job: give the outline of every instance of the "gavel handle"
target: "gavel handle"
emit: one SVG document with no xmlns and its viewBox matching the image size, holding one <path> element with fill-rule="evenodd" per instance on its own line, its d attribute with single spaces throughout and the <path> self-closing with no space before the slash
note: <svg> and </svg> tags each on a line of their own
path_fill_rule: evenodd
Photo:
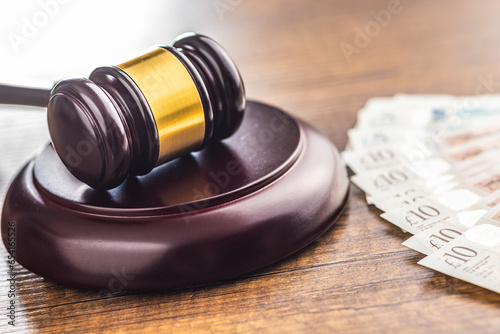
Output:
<svg viewBox="0 0 500 334">
<path fill-rule="evenodd" d="M 23 87 L 11 85 L 4 84 L 0 83 L 0 104 L 6 104 L 27 105 L 32 106 L 47 107 L 50 95 L 50 89 L 39 88 Z"/>
</svg>

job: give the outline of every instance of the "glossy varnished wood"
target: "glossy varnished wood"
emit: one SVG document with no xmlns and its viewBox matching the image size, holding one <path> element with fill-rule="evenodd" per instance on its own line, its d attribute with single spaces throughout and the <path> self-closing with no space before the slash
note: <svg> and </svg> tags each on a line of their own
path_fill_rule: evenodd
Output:
<svg viewBox="0 0 500 334">
<path fill-rule="evenodd" d="M 12 183 L 6 196 L 1 217 L 3 241 L 7 249 L 14 239 L 16 261 L 25 268 L 49 280 L 77 287 L 99 290 L 154 291 L 200 285 L 234 278 L 278 261 L 308 245 L 332 226 L 344 208 L 348 197 L 349 181 L 338 153 L 329 140 L 274 107 L 252 101 L 248 103 L 243 123 L 238 131 L 226 141 L 209 146 L 201 152 L 172 161 L 142 177 L 130 177 L 120 186 L 112 191 L 103 191 L 90 188 L 72 176 L 58 158 L 53 146 L 49 145 L 19 173 Z"/>
<path fill-rule="evenodd" d="M 96 189 L 112 189 L 122 184 L 128 175 L 145 175 L 155 167 L 187 153 L 202 149 L 212 142 L 226 138 L 236 132 L 242 121 L 246 104 L 244 84 L 236 66 L 222 46 L 208 36 L 192 33 L 180 35 L 172 47 L 166 46 L 160 48 L 162 56 L 169 55 L 152 67 L 151 62 L 159 53 L 149 53 L 117 66 L 107 66 L 98 68 L 92 72 L 88 79 L 78 78 L 61 80 L 52 88 L 47 108 L 47 122 L 54 149 L 65 166 L 78 180 Z M 14 103 L 31 91 L 27 88 L 19 89 L 1 85 L 0 103 Z M 27 98 L 26 105 L 34 105 L 33 100 L 39 99 L 44 91 Z M 188 112 L 193 108 L 201 114 L 193 116 Z M 195 133 L 200 137 L 195 139 L 190 137 Z M 176 77 L 179 69 L 183 76 Z M 177 66 L 168 67 L 170 61 Z M 185 118 L 189 119 L 193 124 L 186 122 Z"/>
<path fill-rule="evenodd" d="M 337 225 L 304 250 L 283 261 L 240 279 L 213 285 L 160 293 L 100 295 L 96 292 L 77 290 L 48 282 L 18 267 L 18 289 L 22 306 L 18 314 L 19 328 L 24 325 L 35 331 L 54 332 L 139 331 L 156 332 L 214 332 L 387 333 L 424 332 L 497 333 L 500 326 L 500 295 L 467 283 L 437 273 L 415 264 L 422 256 L 400 245 L 407 237 L 402 231 L 377 217 L 381 212 L 366 205 L 362 193 L 353 187 L 348 206 Z M 403 10 L 364 48 L 347 63 L 339 48 L 341 41 L 353 43 L 355 26 L 363 27 L 371 19 L 370 12 L 386 9 L 389 1 L 243 1 L 231 11 L 225 12 L 221 21 L 210 1 L 195 29 L 217 38 L 229 51 L 238 65 L 245 80 L 248 96 L 278 105 L 312 124 L 326 135 L 341 149 L 347 143 L 346 130 L 354 124 L 357 111 L 370 96 L 388 96 L 398 92 L 421 93 L 445 93 L 473 95 L 482 78 L 492 77 L 495 83 L 500 81 L 500 41 L 497 30 L 500 13 L 499 1 L 402 1 Z M 2 331 L 8 333 L 13 330 L 2 320 Z M 498 93 L 499 84 L 489 87 Z"/>
</svg>

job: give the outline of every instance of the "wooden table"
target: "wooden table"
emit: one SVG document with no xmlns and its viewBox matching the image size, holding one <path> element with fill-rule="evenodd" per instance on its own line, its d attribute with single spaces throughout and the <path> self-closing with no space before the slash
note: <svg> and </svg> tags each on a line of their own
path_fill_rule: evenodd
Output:
<svg viewBox="0 0 500 334">
<path fill-rule="evenodd" d="M 224 332 L 385 333 L 500 332 L 500 295 L 417 265 L 421 255 L 400 245 L 409 236 L 379 217 L 380 211 L 366 204 L 362 193 L 353 185 L 348 207 L 335 226 L 307 248 L 284 260 L 238 279 L 201 287 L 152 293 L 124 293 L 103 297 L 95 292 L 75 289 L 52 283 L 17 266 L 17 291 L 19 299 L 15 329 L 8 325 L 4 310 L 0 322 L 2 333 L 28 329 L 37 332 L 196 332 Z M 340 1 L 240 1 L 216 0 L 196 8 L 186 2 L 178 1 L 178 6 L 185 6 L 186 12 L 199 10 L 194 28 L 219 40 L 231 53 L 244 77 L 249 97 L 277 105 L 312 124 L 342 149 L 347 141 L 346 130 L 354 125 L 357 112 L 371 96 L 390 96 L 398 92 L 417 93 L 442 93 L 474 95 L 482 80 L 490 78 L 489 92 L 500 92 L 500 3 L 496 1 L 430 1 L 422 0 Z M 377 30 L 372 14 L 383 10 L 392 14 Z M 368 42 L 355 44 L 356 30 L 372 29 Z M 8 304 L 7 285 L 2 283 L 1 304 L 3 310 Z M 348 58 L 340 47 L 343 42 L 357 48 Z M 2 282 L 6 278 L 6 263 L 2 261 L 0 267 Z M 2 249 L 1 257 L 6 259 L 6 252 Z"/>
</svg>

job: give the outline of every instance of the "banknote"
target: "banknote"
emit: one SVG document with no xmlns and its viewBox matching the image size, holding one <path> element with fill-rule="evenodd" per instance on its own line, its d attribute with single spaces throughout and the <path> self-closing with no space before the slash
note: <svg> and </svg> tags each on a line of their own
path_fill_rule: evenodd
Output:
<svg viewBox="0 0 500 334">
<path fill-rule="evenodd" d="M 424 258 L 418 263 L 427 267 L 488 289 L 500 293 L 500 204 L 491 209 L 483 216 L 471 227 L 437 250 Z"/>
<path fill-rule="evenodd" d="M 403 244 L 408 247 L 418 251 L 423 254 L 428 255 L 434 251 L 439 249 L 466 231 L 475 224 L 479 219 L 487 214 L 489 210 L 500 203 L 500 190 L 499 190 L 483 198 L 477 203 L 473 205 L 466 210 L 463 210 L 452 216 L 407 239 Z"/>
<path fill-rule="evenodd" d="M 392 97 L 370 99 L 359 112 L 355 127 L 348 132 L 348 142 L 341 157 L 353 173 L 351 182 L 365 192 L 367 204 L 372 204 L 382 211 L 380 217 L 414 236 L 404 241 L 404 245 L 427 256 L 418 263 L 430 268 L 500 293 L 500 166 L 495 163 L 500 150 L 500 95 L 468 96 L 398 94 Z"/>
</svg>

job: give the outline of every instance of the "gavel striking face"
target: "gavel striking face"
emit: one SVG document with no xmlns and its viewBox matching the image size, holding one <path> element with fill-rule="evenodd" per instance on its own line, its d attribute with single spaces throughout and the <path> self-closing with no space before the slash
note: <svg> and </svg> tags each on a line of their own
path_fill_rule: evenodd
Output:
<svg viewBox="0 0 500 334">
<path fill-rule="evenodd" d="M 76 178 L 94 188 L 101 189 L 111 189 L 121 184 L 129 174 L 144 175 L 157 166 L 189 152 L 201 149 L 214 140 L 220 140 L 233 134 L 241 123 L 246 103 L 244 87 L 241 77 L 235 65 L 223 48 L 213 40 L 205 36 L 194 34 L 179 36 L 171 47 L 162 47 L 117 66 L 101 67 L 94 70 L 88 78 L 61 80 L 52 90 L 48 106 L 48 126 L 53 145 L 62 162 Z"/>
</svg>

